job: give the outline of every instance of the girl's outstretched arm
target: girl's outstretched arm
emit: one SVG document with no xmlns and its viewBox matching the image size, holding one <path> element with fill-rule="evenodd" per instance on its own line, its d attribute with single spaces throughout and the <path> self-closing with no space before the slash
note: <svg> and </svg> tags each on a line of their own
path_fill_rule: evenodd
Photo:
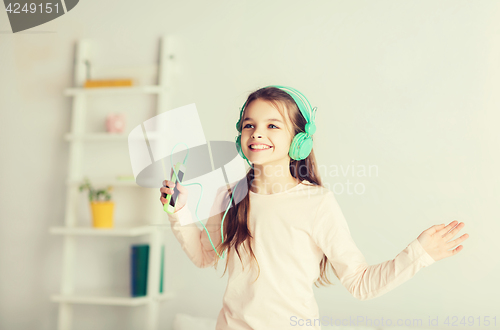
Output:
<svg viewBox="0 0 500 330">
<path fill-rule="evenodd" d="M 171 228 L 174 235 L 180 243 L 182 248 L 189 258 L 197 267 L 202 268 L 213 266 L 215 262 L 215 258 L 219 258 L 215 252 L 204 228 L 198 228 L 192 219 L 196 217 L 191 213 L 187 203 L 181 209 L 172 214 L 168 214 L 168 218 L 171 224 Z M 210 214 L 214 214 L 208 220 L 205 226 L 209 233 L 213 244 L 217 248 L 221 241 L 221 227 L 222 217 L 225 212 L 217 213 L 220 209 L 223 194 L 227 194 L 227 187 L 220 187 L 217 193 L 217 196 L 211 210 Z M 190 224 L 182 226 L 180 222 Z M 200 222 L 196 219 L 198 223 Z"/>
<path fill-rule="evenodd" d="M 352 238 L 346 221 L 333 193 L 329 190 L 319 206 L 313 226 L 312 237 L 315 242 L 322 250 L 332 264 L 335 273 L 344 287 L 356 298 L 360 300 L 366 300 L 381 296 L 411 278 L 421 269 L 436 262 L 424 248 L 417 238 L 393 259 L 374 265 L 368 265 L 363 255 L 356 245 Z"/>
</svg>

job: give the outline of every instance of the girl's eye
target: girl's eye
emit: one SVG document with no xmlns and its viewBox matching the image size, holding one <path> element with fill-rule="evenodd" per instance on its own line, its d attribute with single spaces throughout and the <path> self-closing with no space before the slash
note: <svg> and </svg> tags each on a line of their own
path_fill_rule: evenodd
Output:
<svg viewBox="0 0 500 330">
<path fill-rule="evenodd" d="M 250 124 L 246 124 L 243 128 L 247 128 L 248 125 L 254 126 Z M 279 128 L 273 124 L 269 124 L 269 126 L 273 126 L 277 128 Z"/>
</svg>

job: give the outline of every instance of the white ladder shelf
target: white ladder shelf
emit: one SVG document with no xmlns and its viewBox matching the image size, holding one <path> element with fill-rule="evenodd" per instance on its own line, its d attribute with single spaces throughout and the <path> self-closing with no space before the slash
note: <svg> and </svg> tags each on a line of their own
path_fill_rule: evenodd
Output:
<svg viewBox="0 0 500 330">
<path fill-rule="evenodd" d="M 78 187 L 83 179 L 82 164 L 84 143 L 90 141 L 127 141 L 127 135 L 109 135 L 105 133 L 85 133 L 86 105 L 87 96 L 96 95 L 151 94 L 157 95 L 158 99 L 156 114 L 162 113 L 166 108 L 168 90 L 167 71 L 172 61 L 173 56 L 166 50 L 171 43 L 171 39 L 164 35 L 160 41 L 160 51 L 157 69 L 159 85 L 124 87 L 94 88 L 73 87 L 65 89 L 64 94 L 72 97 L 72 113 L 71 134 L 66 134 L 65 139 L 70 142 L 69 157 L 69 173 L 66 183 L 67 188 L 64 226 L 50 228 L 49 232 L 54 235 L 63 235 L 63 253 L 61 287 L 61 293 L 50 297 L 52 301 L 59 303 L 58 330 L 70 330 L 72 326 L 73 304 L 82 304 L 128 306 L 147 305 L 147 315 L 146 330 L 158 330 L 159 304 L 162 300 L 174 298 L 174 292 L 159 293 L 161 258 L 161 247 L 166 236 L 165 231 L 169 227 L 147 226 L 143 225 L 132 227 L 105 229 L 99 229 L 77 226 L 77 213 L 79 192 Z M 79 295 L 74 294 L 74 285 L 73 281 L 76 252 L 76 237 L 96 236 L 109 237 L 131 237 L 148 235 L 150 248 L 149 252 L 147 296 L 141 297 L 125 297 L 107 296 L 101 292 L 97 294 Z M 83 86 L 86 78 L 86 68 L 85 61 L 89 60 L 89 51 L 91 44 L 89 40 L 80 40 L 77 45 L 74 72 L 74 86 Z M 126 182 L 105 178 L 91 178 L 92 184 L 96 186 L 106 185 L 119 186 L 138 186 L 134 181 Z M 162 219 L 153 219 L 155 223 L 160 223 Z"/>
</svg>

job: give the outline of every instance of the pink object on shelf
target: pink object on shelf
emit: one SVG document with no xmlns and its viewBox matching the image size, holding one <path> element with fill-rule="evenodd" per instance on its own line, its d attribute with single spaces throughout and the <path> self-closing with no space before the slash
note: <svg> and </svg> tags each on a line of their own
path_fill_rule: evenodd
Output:
<svg viewBox="0 0 500 330">
<path fill-rule="evenodd" d="M 112 133 L 121 133 L 124 131 L 125 127 L 125 115 L 123 114 L 115 114 L 111 113 L 107 115 L 106 120 L 106 128 L 107 132 Z"/>
</svg>

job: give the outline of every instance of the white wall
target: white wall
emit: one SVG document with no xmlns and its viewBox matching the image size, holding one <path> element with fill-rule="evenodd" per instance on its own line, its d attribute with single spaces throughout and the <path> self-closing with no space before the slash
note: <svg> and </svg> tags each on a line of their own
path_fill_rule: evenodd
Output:
<svg viewBox="0 0 500 330">
<path fill-rule="evenodd" d="M 0 11 L 0 45 L 1 200 L 0 215 L 0 329 L 55 329 L 58 306 L 48 300 L 50 295 L 59 291 L 62 239 L 48 234 L 48 227 L 63 224 L 68 154 L 68 144 L 61 138 L 70 128 L 70 99 L 61 92 L 72 83 L 73 44 L 80 38 L 91 38 L 98 45 L 94 60 L 101 65 L 142 64 L 156 62 L 158 36 L 172 33 L 178 43 L 172 107 L 196 102 L 207 140 L 234 140 L 240 105 L 251 90 L 270 84 L 290 85 L 302 91 L 318 109 L 314 146 L 319 164 L 328 170 L 321 173 L 326 185 L 335 189 L 355 241 L 371 265 L 393 258 L 430 225 L 463 220 L 470 236 L 459 255 L 437 262 L 388 294 L 370 301 L 356 301 L 336 279 L 336 285 L 315 290 L 321 315 L 337 318 L 418 319 L 439 318 L 442 325 L 446 316 L 470 317 L 498 316 L 499 299 L 497 242 L 499 201 L 499 134 L 497 129 L 500 101 L 500 4 L 495 1 L 317 1 L 313 3 L 282 1 L 85 1 L 66 15 L 23 33 L 11 34 L 6 12 Z M 177 300 L 162 304 L 162 328 L 168 330 L 175 312 L 215 318 L 219 312 L 227 278 L 212 269 L 196 269 L 169 232 L 167 286 L 176 288 Z M 130 241 L 96 239 L 81 242 L 78 283 L 82 288 L 114 282 L 108 271 L 126 270 L 126 258 L 118 252 L 128 247 Z M 140 329 L 145 314 L 142 308 L 75 306 L 75 329 Z M 349 174 L 333 176 L 333 166 L 346 167 L 377 165 L 378 175 L 366 177 Z M 364 194 L 340 193 L 341 184 L 347 189 L 347 180 L 365 188 Z"/>
</svg>

